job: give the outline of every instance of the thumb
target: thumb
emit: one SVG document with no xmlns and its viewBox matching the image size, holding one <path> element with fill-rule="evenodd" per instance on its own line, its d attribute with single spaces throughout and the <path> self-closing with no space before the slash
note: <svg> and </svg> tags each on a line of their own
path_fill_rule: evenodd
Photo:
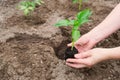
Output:
<svg viewBox="0 0 120 80">
<path fill-rule="evenodd" d="M 88 44 L 86 44 L 86 48 L 85 46 L 84 51 L 91 50 L 89 49 L 93 48 L 96 43 L 92 41 L 88 41 Z"/>
<path fill-rule="evenodd" d="M 88 39 L 84 39 L 82 36 L 80 39 L 75 42 L 76 47 L 77 46 L 81 46 L 84 45 L 88 43 Z"/>
</svg>

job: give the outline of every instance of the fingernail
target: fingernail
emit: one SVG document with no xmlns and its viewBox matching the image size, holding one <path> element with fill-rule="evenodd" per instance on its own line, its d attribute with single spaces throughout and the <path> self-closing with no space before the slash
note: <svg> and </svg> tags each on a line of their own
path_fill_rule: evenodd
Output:
<svg viewBox="0 0 120 80">
<path fill-rule="evenodd" d="M 67 44 L 67 46 L 71 46 L 71 44 Z"/>
<path fill-rule="evenodd" d="M 78 58 L 77 54 L 75 54 L 74 57 L 77 58 Z"/>
<path fill-rule="evenodd" d="M 68 59 L 65 61 L 68 62 Z"/>
</svg>

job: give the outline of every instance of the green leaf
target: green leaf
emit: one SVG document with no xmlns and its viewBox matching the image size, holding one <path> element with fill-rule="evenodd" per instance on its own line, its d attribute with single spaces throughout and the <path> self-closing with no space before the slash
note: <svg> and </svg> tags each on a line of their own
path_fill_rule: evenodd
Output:
<svg viewBox="0 0 120 80">
<path fill-rule="evenodd" d="M 85 19 L 82 20 L 78 22 L 80 22 L 79 25 L 80 26 L 84 24 L 85 23 L 89 22 L 91 20 Z"/>
<path fill-rule="evenodd" d="M 87 22 L 89 22 L 89 18 L 92 13 L 89 9 L 86 9 L 82 11 L 77 14 L 77 18 L 78 24 L 74 26 L 80 26 Z"/>
<path fill-rule="evenodd" d="M 24 12 L 25 15 L 28 15 L 29 14 L 29 10 L 27 9 L 25 9 Z"/>
<path fill-rule="evenodd" d="M 77 14 L 77 19 L 79 20 L 84 19 L 88 19 L 92 13 L 89 9 L 86 9 L 82 11 Z"/>
<path fill-rule="evenodd" d="M 30 5 L 35 8 L 35 3 L 33 2 L 32 1 Z"/>
<path fill-rule="evenodd" d="M 65 26 L 70 26 L 74 24 L 74 20 L 62 20 L 58 21 L 55 25 L 56 27 Z"/>
<path fill-rule="evenodd" d="M 20 6 L 20 10 L 25 10 L 26 8 L 26 6 Z"/>
<path fill-rule="evenodd" d="M 62 20 L 58 21 L 55 25 L 57 27 L 64 26 L 68 26 L 69 22 L 69 20 Z"/>
<path fill-rule="evenodd" d="M 81 1 L 77 0 L 72 0 L 73 3 L 79 3 Z M 89 1 L 87 0 L 81 0 L 84 1 Z"/>
<path fill-rule="evenodd" d="M 72 41 L 74 42 L 78 40 L 80 36 L 80 31 L 76 30 L 72 30 Z"/>
<path fill-rule="evenodd" d="M 72 0 L 73 3 L 77 3 L 79 1 L 77 0 Z"/>
<path fill-rule="evenodd" d="M 69 25 L 72 25 L 70 26 L 74 25 L 75 20 L 69 20 Z"/>
<path fill-rule="evenodd" d="M 35 3 L 31 1 L 25 1 L 21 2 L 19 7 L 21 11 L 22 9 L 24 13 L 26 15 L 27 15 L 32 11 L 35 9 Z"/>
<path fill-rule="evenodd" d="M 33 7 L 29 7 L 28 10 L 33 11 L 35 9 Z"/>
<path fill-rule="evenodd" d="M 65 26 L 73 26 L 72 29 L 72 34 L 71 32 L 72 38 L 72 42 L 74 42 L 78 40 L 80 36 L 80 31 L 78 30 L 81 25 L 89 21 L 89 16 L 91 15 L 91 11 L 89 9 L 85 9 L 87 10 L 84 10 L 80 12 L 77 14 L 77 18 L 74 20 L 62 20 L 58 21 L 55 25 L 56 27 Z"/>
<path fill-rule="evenodd" d="M 20 5 L 25 5 L 26 1 L 22 1 L 21 3 L 20 1 Z"/>
</svg>

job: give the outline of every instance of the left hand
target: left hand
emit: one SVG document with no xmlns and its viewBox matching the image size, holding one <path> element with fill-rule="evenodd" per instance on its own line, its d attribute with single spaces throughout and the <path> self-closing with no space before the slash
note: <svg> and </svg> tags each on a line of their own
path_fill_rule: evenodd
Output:
<svg viewBox="0 0 120 80">
<path fill-rule="evenodd" d="M 108 49 L 98 48 L 94 48 L 96 49 L 89 50 L 85 52 L 78 54 L 75 55 L 75 59 L 70 59 L 70 58 L 66 60 L 66 64 L 71 67 L 78 68 L 90 67 L 102 61 L 107 60 L 111 58 L 110 55 L 110 50 Z"/>
</svg>

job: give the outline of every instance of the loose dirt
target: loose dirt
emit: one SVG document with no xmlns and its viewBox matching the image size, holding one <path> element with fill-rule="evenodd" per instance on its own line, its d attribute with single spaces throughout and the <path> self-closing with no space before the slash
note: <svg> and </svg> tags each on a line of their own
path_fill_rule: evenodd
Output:
<svg viewBox="0 0 120 80">
<path fill-rule="evenodd" d="M 64 52 L 66 46 L 70 41 L 70 32 L 71 28 L 69 27 L 57 28 L 52 26 L 58 21 L 58 20 L 66 18 L 72 19 L 77 12 L 79 11 L 78 9 L 78 5 L 76 4 L 72 4 L 71 0 L 44 0 L 45 2 L 46 3 L 41 6 L 36 8 L 34 12 L 30 14 L 32 15 L 31 16 L 25 17 L 22 12 L 17 9 L 17 5 L 19 4 L 20 0 L 1 0 L 0 3 L 0 80 L 119 80 L 120 78 L 120 60 L 103 62 L 89 69 L 77 69 L 71 68 L 65 65 L 65 61 L 63 60 Z M 116 0 L 91 0 L 87 2 L 84 2 L 83 7 L 83 8 L 88 7 L 93 11 L 93 14 L 91 18 L 92 21 L 85 25 L 80 29 L 82 34 L 85 34 L 101 22 L 111 11 L 118 3 L 120 1 Z M 97 43 L 97 47 L 115 47 L 120 46 L 120 31 L 117 31 L 112 35 L 108 38 L 98 44 Z"/>
</svg>

